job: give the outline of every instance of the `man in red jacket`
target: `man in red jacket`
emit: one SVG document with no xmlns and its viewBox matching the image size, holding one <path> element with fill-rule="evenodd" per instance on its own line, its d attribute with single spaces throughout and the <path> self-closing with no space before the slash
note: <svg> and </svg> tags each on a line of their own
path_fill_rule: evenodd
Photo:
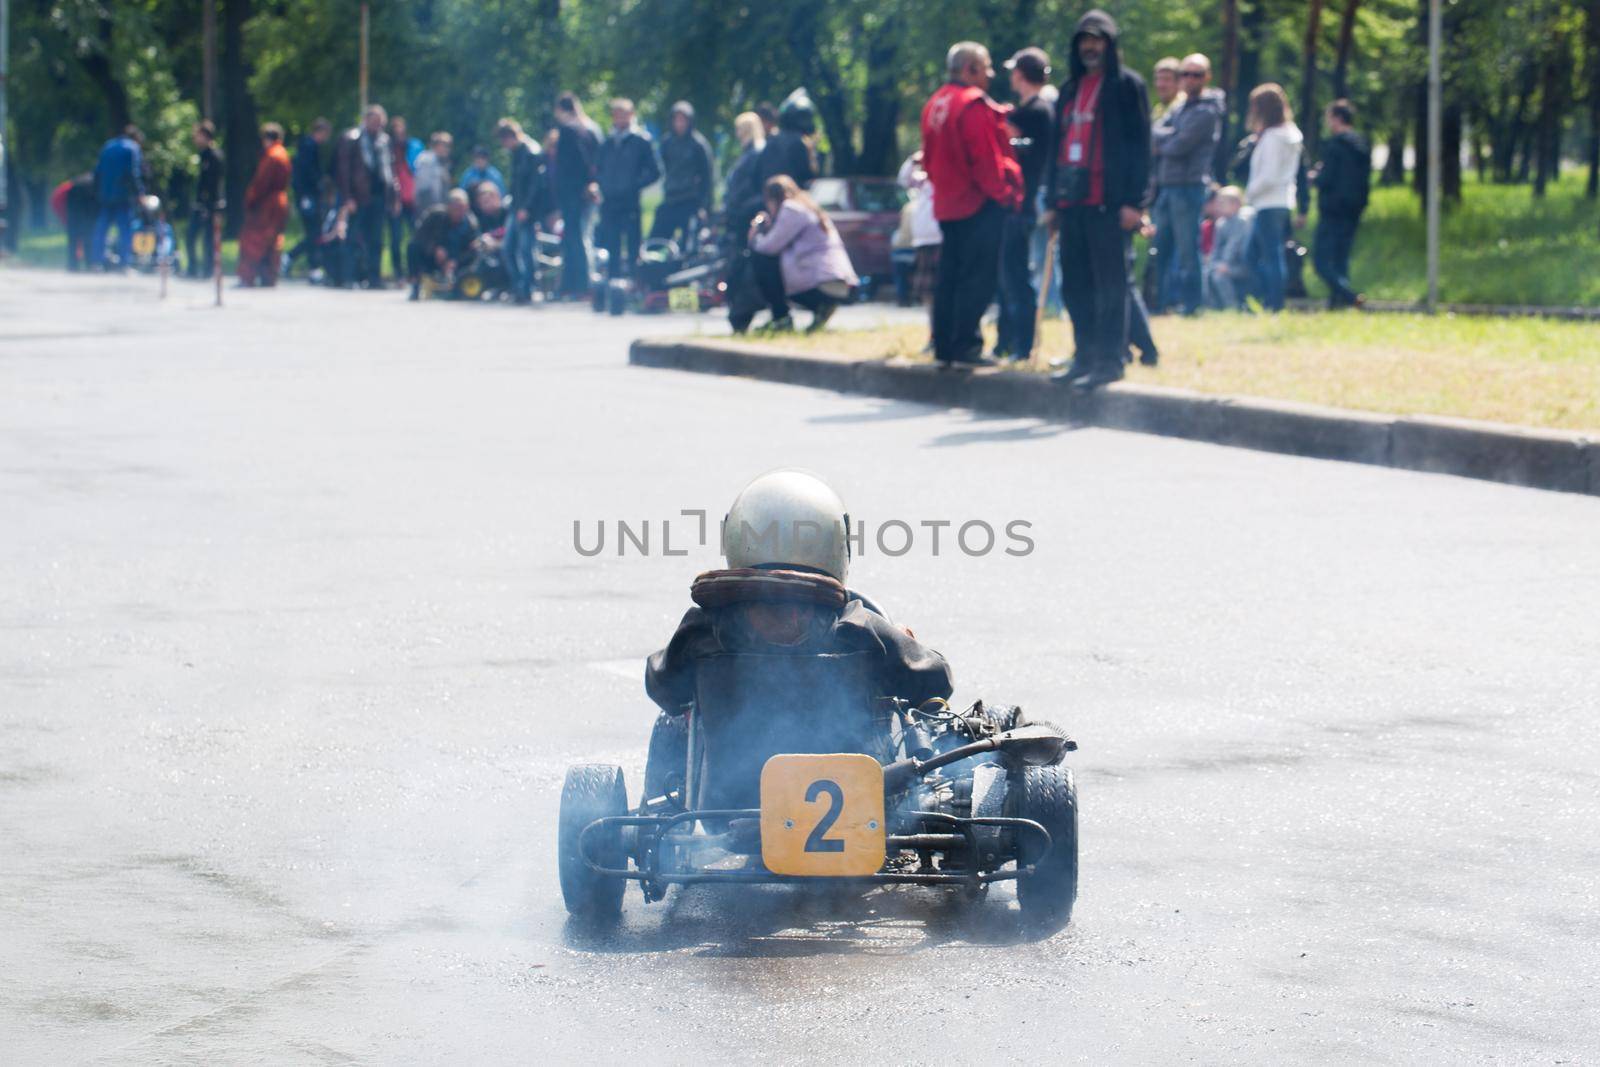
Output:
<svg viewBox="0 0 1600 1067">
<path fill-rule="evenodd" d="M 924 165 L 933 188 L 934 216 L 939 220 L 943 239 L 933 305 L 933 338 L 935 359 L 950 364 L 984 364 L 985 360 L 979 321 L 996 293 L 1003 219 L 1020 205 L 1023 189 L 1021 169 L 1011 150 L 1004 110 L 985 93 L 994 71 L 988 50 L 978 43 L 959 42 L 947 54 L 948 81 L 926 102 L 921 119 Z"/>
</svg>

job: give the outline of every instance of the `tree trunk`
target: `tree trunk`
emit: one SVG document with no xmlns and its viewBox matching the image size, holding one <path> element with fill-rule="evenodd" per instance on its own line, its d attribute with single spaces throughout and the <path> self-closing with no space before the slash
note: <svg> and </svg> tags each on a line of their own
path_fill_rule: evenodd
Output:
<svg viewBox="0 0 1600 1067">
<path fill-rule="evenodd" d="M 1348 97 L 1348 69 L 1353 50 L 1356 16 L 1360 6 L 1360 0 L 1347 0 L 1341 19 L 1336 48 L 1336 59 L 1333 78 L 1333 91 L 1335 99 Z"/>
<path fill-rule="evenodd" d="M 1239 13 L 1238 0 L 1221 0 L 1220 18 L 1222 25 L 1222 50 L 1218 72 L 1220 87 L 1226 94 L 1228 103 L 1237 106 L 1239 94 Z M 1223 180 L 1238 136 L 1238 125 L 1231 119 L 1232 111 L 1225 108 L 1221 118 L 1222 127 L 1211 172 Z"/>
<path fill-rule="evenodd" d="M 106 105 L 107 129 L 103 132 L 119 134 L 132 122 L 127 91 L 115 75 L 110 62 L 113 24 L 109 8 L 102 8 L 101 13 L 95 21 L 95 48 L 79 54 L 79 63 L 85 74 L 101 94 Z"/>
<path fill-rule="evenodd" d="M 1248 112 L 1248 94 L 1259 82 L 1262 44 L 1265 22 L 1261 0 L 1254 0 L 1241 13 L 1238 86 L 1233 103 L 1239 126 L 1243 128 Z"/>
<path fill-rule="evenodd" d="M 1305 148 L 1308 156 L 1315 157 L 1321 124 L 1317 112 L 1316 98 L 1317 58 L 1323 0 L 1309 0 L 1307 20 L 1302 53 L 1302 79 L 1299 106 L 1300 123 L 1305 139 Z"/>
<path fill-rule="evenodd" d="M 230 235 L 236 234 L 242 222 L 244 193 L 259 160 L 260 153 L 255 105 L 247 84 L 249 71 L 243 48 L 243 27 L 250 14 L 250 0 L 223 0 L 223 63 L 222 106 L 225 161 L 226 227 Z"/>
<path fill-rule="evenodd" d="M 1560 93 L 1557 83 L 1560 72 L 1556 53 L 1544 57 L 1540 82 L 1540 106 L 1536 124 L 1536 134 L 1534 138 L 1533 197 L 1543 198 L 1553 177 L 1554 163 L 1559 151 L 1559 133 L 1557 127 L 1559 121 Z M 1558 39 L 1557 54 L 1565 44 Z"/>
<path fill-rule="evenodd" d="M 865 174 L 896 174 L 900 159 L 897 137 L 900 96 L 895 70 L 900 41 L 904 27 L 898 15 L 885 19 L 873 36 L 867 52 L 867 82 L 864 95 L 865 116 L 862 128 L 862 149 L 857 161 L 858 172 Z"/>
<path fill-rule="evenodd" d="M 1585 194 L 1590 201 L 1600 198 L 1600 0 L 1591 0 L 1586 16 L 1587 56 L 1587 98 L 1589 110 L 1588 175 Z"/>
</svg>

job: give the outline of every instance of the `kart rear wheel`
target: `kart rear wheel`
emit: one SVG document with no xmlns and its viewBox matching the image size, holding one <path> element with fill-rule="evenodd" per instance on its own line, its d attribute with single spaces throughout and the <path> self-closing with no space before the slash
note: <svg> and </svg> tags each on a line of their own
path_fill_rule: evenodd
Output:
<svg viewBox="0 0 1600 1067">
<path fill-rule="evenodd" d="M 658 717 L 651 733 L 644 777 L 642 802 L 646 802 L 668 794 L 675 789 L 682 789 L 686 776 L 688 756 L 688 724 L 686 715 L 669 715 L 663 712 Z"/>
<path fill-rule="evenodd" d="M 619 915 L 626 879 L 599 874 L 589 867 L 577 848 L 582 830 L 598 818 L 627 814 L 626 790 L 621 769 L 613 765 L 586 764 L 569 767 L 561 795 L 558 838 L 558 871 L 563 898 L 571 915 L 588 918 L 607 919 Z M 615 869 L 627 866 L 620 827 L 588 834 L 588 856 L 598 864 Z"/>
<path fill-rule="evenodd" d="M 1025 922 L 1045 933 L 1057 932 L 1069 923 L 1077 892 L 1078 858 L 1077 824 L 1078 809 L 1074 777 L 1070 769 L 1059 765 L 1022 768 L 1017 816 L 1038 822 L 1050 833 L 1052 843 L 1047 853 L 1037 833 L 1019 832 L 1019 867 L 1031 866 L 1033 872 L 1019 876 L 1016 890 Z"/>
</svg>

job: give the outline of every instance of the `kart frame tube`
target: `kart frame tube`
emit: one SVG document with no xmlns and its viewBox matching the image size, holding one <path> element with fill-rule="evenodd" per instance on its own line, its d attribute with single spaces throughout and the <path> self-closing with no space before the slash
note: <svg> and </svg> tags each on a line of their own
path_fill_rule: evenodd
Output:
<svg viewBox="0 0 1600 1067">
<path fill-rule="evenodd" d="M 596 874 L 662 884 L 690 884 L 714 882 L 747 883 L 806 883 L 819 881 L 819 876 L 780 875 L 765 871 L 704 871 L 662 874 L 656 869 L 660 850 L 649 849 L 649 869 L 612 868 L 599 865 L 589 855 L 588 842 L 597 828 L 630 826 L 654 828 L 657 841 L 677 823 L 710 819 L 759 819 L 760 808 L 688 810 L 670 815 L 630 815 L 602 817 L 587 824 L 579 834 L 578 851 L 585 864 Z M 1049 831 L 1035 820 L 1010 817 L 961 817 L 939 812 L 903 812 L 908 819 L 930 820 L 959 831 L 955 834 L 933 836 L 962 839 L 974 858 L 982 854 L 973 828 L 982 825 L 1034 832 L 1043 837 L 1045 847 L 1039 858 L 1047 856 L 1054 843 Z M 1034 870 L 1019 864 L 1016 870 L 960 873 L 892 872 L 881 870 L 871 875 L 855 877 L 836 876 L 841 880 L 860 881 L 888 884 L 953 884 L 980 885 L 1015 879 Z M 892 835 L 887 838 L 887 848 L 916 849 L 919 844 L 896 845 L 897 838 L 912 840 L 928 835 Z"/>
</svg>

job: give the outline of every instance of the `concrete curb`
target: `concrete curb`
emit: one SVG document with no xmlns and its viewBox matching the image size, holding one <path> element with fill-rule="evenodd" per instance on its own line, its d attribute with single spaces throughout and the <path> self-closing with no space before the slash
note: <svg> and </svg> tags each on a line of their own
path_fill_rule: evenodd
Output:
<svg viewBox="0 0 1600 1067">
<path fill-rule="evenodd" d="M 913 402 L 1154 434 L 1258 450 L 1460 476 L 1559 491 L 1600 495 L 1600 441 L 1577 434 L 1445 418 L 1382 415 L 1256 398 L 1201 394 L 1183 390 L 1125 383 L 1083 395 L 1030 375 L 991 369 L 962 373 L 926 364 L 828 358 L 724 342 L 641 339 L 630 347 L 630 364 L 756 379 Z"/>
</svg>

